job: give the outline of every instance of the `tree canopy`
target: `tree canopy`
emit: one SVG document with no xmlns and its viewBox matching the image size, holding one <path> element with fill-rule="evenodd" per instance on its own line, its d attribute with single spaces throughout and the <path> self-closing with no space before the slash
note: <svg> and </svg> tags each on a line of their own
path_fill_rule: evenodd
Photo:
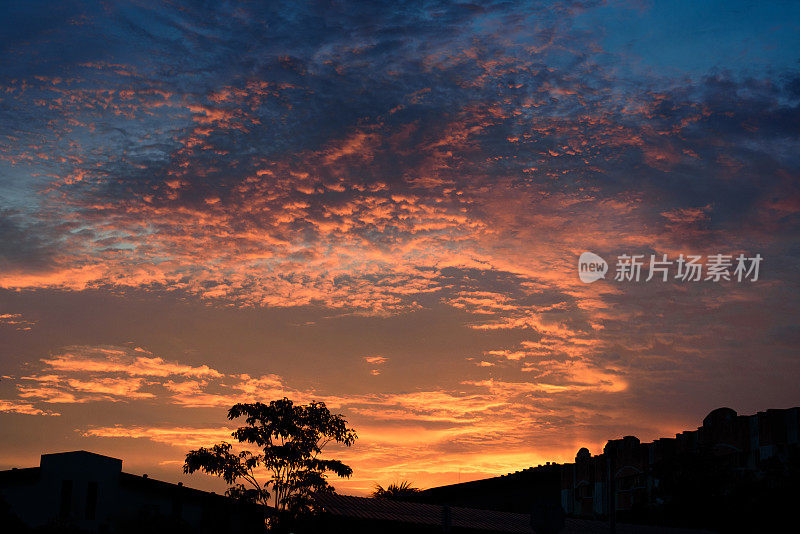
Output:
<svg viewBox="0 0 800 534">
<path fill-rule="evenodd" d="M 382 498 L 394 500 L 414 500 L 420 491 L 418 488 L 414 487 L 410 481 L 403 481 L 389 484 L 386 488 L 382 487 L 380 484 L 376 484 L 372 495 L 376 498 Z"/>
<path fill-rule="evenodd" d="M 243 451 L 235 452 L 232 444 L 225 442 L 191 451 L 186 456 L 183 469 L 185 473 L 203 472 L 223 478 L 229 487 L 226 493 L 233 497 L 266 505 L 272 504 L 278 512 L 297 513 L 307 509 L 311 492 L 333 491 L 332 486 L 328 483 L 326 473 L 330 472 L 340 477 L 349 477 L 353 470 L 341 461 L 334 459 L 326 460 L 318 457 L 326 445 L 333 442 L 351 447 L 357 437 L 355 430 L 347 426 L 347 422 L 342 415 L 335 415 L 321 402 L 312 402 L 307 405 L 296 405 L 286 397 L 268 403 L 236 404 L 229 409 L 227 416 L 230 421 L 244 416 L 245 425 L 232 432 L 232 437 L 244 445 Z M 267 480 L 259 480 L 258 472 L 267 472 Z"/>
</svg>

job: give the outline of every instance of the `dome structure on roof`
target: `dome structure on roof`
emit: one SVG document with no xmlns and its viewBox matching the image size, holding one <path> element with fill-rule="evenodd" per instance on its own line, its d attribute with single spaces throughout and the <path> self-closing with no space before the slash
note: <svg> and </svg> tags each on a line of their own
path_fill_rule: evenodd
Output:
<svg viewBox="0 0 800 534">
<path fill-rule="evenodd" d="M 710 412 L 703 420 L 703 426 L 713 426 L 722 423 L 728 423 L 734 420 L 737 416 L 737 412 L 731 408 L 725 407 L 721 407 Z"/>
</svg>

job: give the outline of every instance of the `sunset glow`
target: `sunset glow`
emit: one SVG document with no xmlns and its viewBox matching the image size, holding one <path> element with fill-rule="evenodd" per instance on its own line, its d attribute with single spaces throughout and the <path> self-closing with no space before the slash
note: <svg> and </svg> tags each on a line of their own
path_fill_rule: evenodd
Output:
<svg viewBox="0 0 800 534">
<path fill-rule="evenodd" d="M 125 459 L 125 470 L 220 491 L 221 481 L 180 471 L 187 450 L 231 437 L 225 411 L 234 403 L 290 398 L 298 402 L 322 401 L 356 428 L 359 440 L 336 454 L 354 468 L 352 479 L 331 481 L 340 492 L 365 495 L 377 484 L 407 479 L 422 488 L 506 473 L 550 461 L 572 461 L 580 446 L 599 453 L 606 440 L 632 434 L 646 441 L 696 427 L 710 410 L 725 405 L 744 413 L 797 405 L 799 392 L 800 124 L 799 11 L 795 3 L 670 9 L 659 3 L 568 1 L 542 3 L 327 4 L 313 8 L 293 4 L 213 3 L 201 9 L 146 2 L 86 7 L 79 3 L 19 3 L 3 18 L 0 44 L 0 469 L 37 464 L 40 453 L 84 449 Z M 614 281 L 615 259 L 621 255 L 762 255 L 758 281 Z M 589 284 L 578 279 L 578 257 L 586 250 L 609 260 L 609 276 Z"/>
</svg>

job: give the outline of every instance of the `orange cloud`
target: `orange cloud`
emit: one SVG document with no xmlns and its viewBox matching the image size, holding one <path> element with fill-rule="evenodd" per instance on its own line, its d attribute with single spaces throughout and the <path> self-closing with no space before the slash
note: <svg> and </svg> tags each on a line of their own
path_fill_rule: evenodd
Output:
<svg viewBox="0 0 800 534">
<path fill-rule="evenodd" d="M 161 358 L 157 357 L 132 356 L 129 349 L 97 347 L 75 347 L 74 349 L 52 358 L 41 360 L 48 366 L 54 370 L 72 372 L 120 373 L 132 376 L 166 377 L 172 375 L 179 375 L 195 377 L 210 377 L 219 378 L 223 374 L 205 365 L 194 367 L 165 361 Z M 133 351 L 141 352 L 141 348 Z"/>
<path fill-rule="evenodd" d="M 58 416 L 58 413 L 40 409 L 27 402 L 23 402 L 4 400 L 0 399 L 0 412 L 28 415 L 51 415 Z"/>
<path fill-rule="evenodd" d="M 14 327 L 16 330 L 25 331 L 31 330 L 36 323 L 32 321 L 23 318 L 22 314 L 16 313 L 17 314 L 8 313 L 0 314 L 0 325 L 8 325 Z"/>
</svg>

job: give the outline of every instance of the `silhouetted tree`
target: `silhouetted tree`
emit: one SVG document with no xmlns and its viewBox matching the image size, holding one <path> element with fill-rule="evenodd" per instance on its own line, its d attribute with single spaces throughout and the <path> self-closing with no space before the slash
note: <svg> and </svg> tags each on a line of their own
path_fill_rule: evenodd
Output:
<svg viewBox="0 0 800 534">
<path fill-rule="evenodd" d="M 394 500 L 414 500 L 420 490 L 412 485 L 410 481 L 401 481 L 403 482 L 389 484 L 385 489 L 379 484 L 375 484 L 375 490 L 372 495 L 376 498 L 382 498 Z"/>
<path fill-rule="evenodd" d="M 338 460 L 324 460 L 317 457 L 331 441 L 351 447 L 357 437 L 355 431 L 347 426 L 347 421 L 340 415 L 333 415 L 322 402 L 314 402 L 307 405 L 296 405 L 286 397 L 269 403 L 236 404 L 227 412 L 229 421 L 245 416 L 245 425 L 232 432 L 232 436 L 241 443 L 258 446 L 259 454 L 245 450 L 234 452 L 232 444 L 225 442 L 191 451 L 187 454 L 183 468 L 185 473 L 203 472 L 221 477 L 230 485 L 226 495 L 248 501 L 268 505 L 270 496 L 269 486 L 273 491 L 272 500 L 278 513 L 294 516 L 309 509 L 311 492 L 333 491 L 326 478 L 326 473 L 331 472 L 340 477 L 350 477 L 353 469 Z M 267 480 L 259 481 L 257 473 L 260 468 L 270 474 Z"/>
</svg>

